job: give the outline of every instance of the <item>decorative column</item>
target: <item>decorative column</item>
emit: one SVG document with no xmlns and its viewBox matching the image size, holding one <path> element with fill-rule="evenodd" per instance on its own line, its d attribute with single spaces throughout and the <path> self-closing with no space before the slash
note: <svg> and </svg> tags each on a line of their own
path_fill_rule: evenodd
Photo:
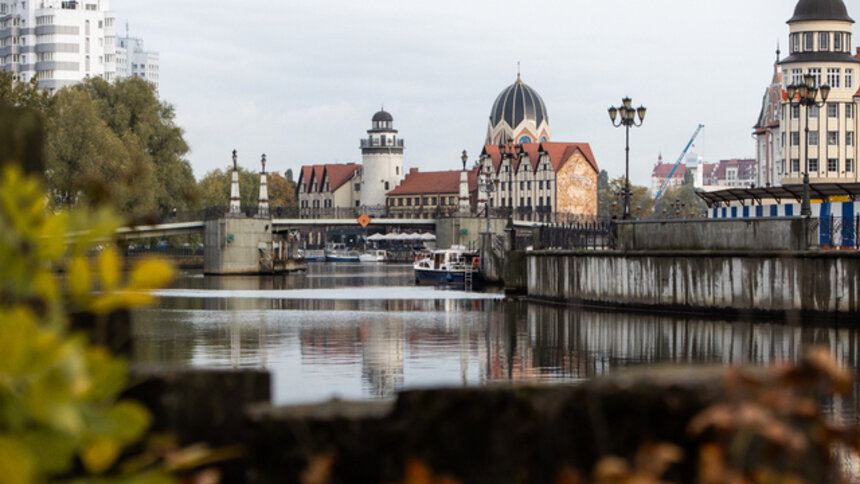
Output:
<svg viewBox="0 0 860 484">
<path fill-rule="evenodd" d="M 458 216 L 467 216 L 471 215 L 471 205 L 469 191 L 468 172 L 466 169 L 466 165 L 468 158 L 467 153 L 464 149 L 462 153 L 461 159 L 463 166 L 460 176 L 459 191 L 459 205 Z"/>
<path fill-rule="evenodd" d="M 261 160 L 262 167 L 259 193 L 258 210 L 258 217 L 269 217 L 269 209 L 267 185 L 266 162 L 266 156 L 264 153 Z"/>
<path fill-rule="evenodd" d="M 232 158 L 234 167 L 232 173 L 231 193 L 230 202 L 230 215 L 238 215 L 242 213 L 239 185 L 239 174 L 237 162 L 237 151 L 234 149 L 232 153 Z"/>
</svg>

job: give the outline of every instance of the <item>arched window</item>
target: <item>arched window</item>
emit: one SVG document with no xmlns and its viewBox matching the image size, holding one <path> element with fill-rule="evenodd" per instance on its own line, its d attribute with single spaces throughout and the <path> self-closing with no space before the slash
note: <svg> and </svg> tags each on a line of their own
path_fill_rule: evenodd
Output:
<svg viewBox="0 0 860 484">
<path fill-rule="evenodd" d="M 546 142 L 548 141 L 546 137 L 544 136 L 542 137 L 541 138 L 541 142 Z"/>
<path fill-rule="evenodd" d="M 531 143 L 532 141 L 531 137 L 527 136 L 521 136 L 518 142 L 521 143 Z"/>
</svg>

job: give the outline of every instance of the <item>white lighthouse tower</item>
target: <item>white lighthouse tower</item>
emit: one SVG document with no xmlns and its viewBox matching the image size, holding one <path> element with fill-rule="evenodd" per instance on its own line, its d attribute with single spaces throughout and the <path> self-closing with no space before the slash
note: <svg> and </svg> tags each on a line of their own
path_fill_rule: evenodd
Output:
<svg viewBox="0 0 860 484">
<path fill-rule="evenodd" d="M 360 200 L 361 205 L 369 215 L 380 215 L 384 213 L 385 197 L 387 193 L 397 187 L 404 178 L 403 167 L 403 159 L 404 141 L 397 136 L 398 131 L 393 128 L 393 117 L 388 112 L 381 110 L 372 117 L 372 129 L 367 131 L 368 135 L 366 139 L 361 139 L 362 163 L 362 170 Z"/>
</svg>

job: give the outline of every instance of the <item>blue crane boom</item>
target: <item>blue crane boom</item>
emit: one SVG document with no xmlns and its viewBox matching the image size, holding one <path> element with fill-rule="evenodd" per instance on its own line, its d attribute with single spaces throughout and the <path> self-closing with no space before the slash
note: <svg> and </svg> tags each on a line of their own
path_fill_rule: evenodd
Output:
<svg viewBox="0 0 860 484">
<path fill-rule="evenodd" d="M 655 197 L 655 201 L 659 199 L 662 194 L 667 186 L 677 168 L 693 144 L 700 131 L 704 128 L 704 124 L 699 124 L 691 138 L 674 165 L 671 171 L 658 192 Z"/>
</svg>

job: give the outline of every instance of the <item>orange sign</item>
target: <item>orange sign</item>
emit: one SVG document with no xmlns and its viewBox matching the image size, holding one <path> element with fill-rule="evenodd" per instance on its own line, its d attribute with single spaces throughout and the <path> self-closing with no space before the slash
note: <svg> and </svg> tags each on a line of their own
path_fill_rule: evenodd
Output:
<svg viewBox="0 0 860 484">
<path fill-rule="evenodd" d="M 361 214 L 357 219 L 358 223 L 364 228 L 365 228 L 370 224 L 371 220 L 371 218 L 366 214 Z"/>
</svg>

